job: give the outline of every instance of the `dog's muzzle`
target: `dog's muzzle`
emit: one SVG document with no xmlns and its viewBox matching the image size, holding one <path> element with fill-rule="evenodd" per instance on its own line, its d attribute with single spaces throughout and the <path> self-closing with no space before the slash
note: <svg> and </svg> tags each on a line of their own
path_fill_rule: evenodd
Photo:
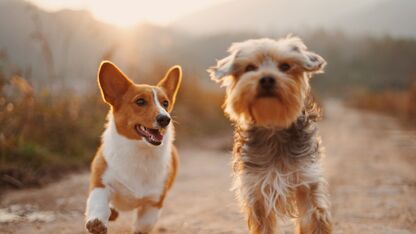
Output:
<svg viewBox="0 0 416 234">
<path fill-rule="evenodd" d="M 274 77 L 270 76 L 264 76 L 266 77 L 262 77 L 259 81 L 259 96 L 262 97 L 274 96 L 275 94 L 275 89 L 277 85 L 276 79 Z"/>
</svg>

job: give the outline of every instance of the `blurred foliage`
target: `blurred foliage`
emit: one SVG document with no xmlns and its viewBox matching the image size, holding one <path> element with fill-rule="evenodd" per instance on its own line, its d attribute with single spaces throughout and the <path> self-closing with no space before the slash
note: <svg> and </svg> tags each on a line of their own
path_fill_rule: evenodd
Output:
<svg viewBox="0 0 416 234">
<path fill-rule="evenodd" d="M 175 123 L 176 131 L 176 139 L 178 144 L 200 143 L 201 139 L 214 138 L 223 135 L 224 132 L 231 130 L 229 122 L 224 116 L 222 106 L 224 100 L 225 90 L 209 87 L 203 79 L 188 69 L 184 69 L 182 82 L 172 114 Z M 156 85 L 170 68 L 169 62 L 162 60 L 154 62 L 154 65 L 136 72 L 134 77 L 129 76 L 132 80 L 139 84 L 145 84 Z M 135 73 L 130 71 L 128 74 Z"/>
<path fill-rule="evenodd" d="M 323 56 L 328 63 L 323 74 L 316 75 L 312 80 L 313 89 L 320 95 L 345 96 L 358 87 L 364 86 L 373 91 L 380 91 L 386 89 L 404 89 L 408 87 L 416 75 L 416 40 L 411 38 L 374 37 L 366 36 L 352 36 L 339 32 L 320 30 L 307 31 L 307 30 L 293 35 L 301 37 L 310 50 L 314 51 Z M 178 63 L 184 66 L 185 70 L 190 70 L 200 76 L 206 86 L 214 87 L 205 71 L 208 67 L 214 65 L 216 60 L 226 56 L 228 47 L 234 42 L 243 41 L 248 39 L 265 37 L 276 38 L 282 38 L 287 34 L 269 32 L 264 34 L 242 33 L 234 33 L 210 35 L 198 37 L 181 38 L 167 50 L 169 57 L 167 62 Z"/>
<path fill-rule="evenodd" d="M 220 136 L 225 131 L 230 130 L 228 119 L 225 118 L 221 107 L 224 100 L 224 92 L 219 92 L 216 90 L 205 89 L 198 77 L 187 77 L 184 80 L 175 105 L 175 109 L 173 113 L 176 123 L 178 139 L 179 143 L 197 141 L 202 138 L 207 136 L 216 137 Z"/>
<path fill-rule="evenodd" d="M 330 33 L 323 31 L 318 31 L 309 35 L 305 36 L 305 42 L 311 50 L 318 52 L 327 60 L 328 64 L 323 75 L 319 75 L 312 81 L 314 86 L 320 93 L 334 95 L 338 96 L 343 95 L 348 95 L 358 87 L 365 87 L 372 91 L 380 91 L 388 89 L 407 89 L 410 85 L 416 75 L 416 40 L 412 39 L 404 39 L 392 38 L 387 36 L 383 38 L 361 37 L 349 37 L 342 33 Z"/>
<path fill-rule="evenodd" d="M 48 179 L 65 171 L 85 165 L 92 155 L 100 140 L 99 136 L 105 119 L 105 108 L 98 93 L 80 97 L 69 91 L 62 91 L 57 94 L 51 94 L 46 91 L 34 92 L 28 82 L 23 77 L 15 76 L 7 81 L 1 75 L 0 80 L 0 187 L 7 185 L 19 186 L 42 183 L 42 178 Z"/>
<path fill-rule="evenodd" d="M 0 76 L 0 187 L 21 187 L 32 185 L 41 184 L 64 173 L 77 168 L 85 168 L 92 158 L 100 142 L 100 137 L 102 133 L 108 108 L 103 102 L 97 88 L 96 91 L 83 94 L 78 94 L 65 89 L 57 93 L 50 93 L 46 90 L 42 91 L 34 91 L 26 79 L 16 75 L 10 79 Z M 215 135 L 229 124 L 224 117 L 220 106 L 223 100 L 223 94 L 204 89 L 199 83 L 197 79 L 190 77 L 183 82 L 173 115 L 176 122 L 178 143 L 195 143 L 199 137 L 209 134 Z M 159 68 L 158 71 L 166 71 Z"/>
<path fill-rule="evenodd" d="M 366 88 L 357 89 L 348 99 L 348 104 L 354 107 L 380 112 L 401 119 L 404 123 L 414 127 L 416 127 L 416 80 L 409 88 L 402 90 L 389 90 L 391 89 L 380 91 L 370 91 Z"/>
<path fill-rule="evenodd" d="M 403 38 L 392 38 L 388 36 L 382 38 L 364 37 L 349 37 L 342 33 L 338 32 L 329 33 L 324 31 L 318 31 L 305 37 L 305 43 L 309 43 L 309 47 L 323 55 L 328 63 L 324 74 L 318 76 L 312 80 L 312 84 L 316 93 L 321 96 L 331 95 L 337 97 L 342 97 L 346 98 L 349 105 L 356 107 L 386 114 L 399 118 L 402 122 L 411 126 L 416 126 L 416 40 Z"/>
<path fill-rule="evenodd" d="M 97 87 L 81 92 L 50 85 L 33 89 L 32 83 L 38 81 L 28 73 L 24 75 L 4 76 L 2 70 L 14 71 L 7 58 L 0 58 L 0 188 L 13 186 L 18 187 L 37 184 L 71 170 L 78 168 L 85 168 L 93 157 L 100 140 L 108 108 L 102 101 Z M 349 98 L 349 103 L 354 106 L 395 115 L 408 122 L 415 123 L 416 78 L 416 40 L 406 39 L 355 37 L 349 37 L 341 33 L 330 33 L 323 31 L 314 31 L 301 36 L 310 48 L 323 56 L 328 62 L 326 73 L 312 78 L 313 92 L 319 97 L 329 95 Z M 156 66 L 145 68 L 132 62 L 126 70 L 127 74 L 135 74 L 131 79 L 155 85 L 168 69 L 167 64 L 181 64 L 184 68 L 184 79 L 173 114 L 176 124 L 178 144 L 194 144 L 203 139 L 216 138 L 231 130 L 230 124 L 224 116 L 221 108 L 225 92 L 208 79 L 205 69 L 215 63 L 215 58 L 222 58 L 226 53 L 226 49 L 232 42 L 260 36 L 251 34 L 222 34 L 205 37 L 184 39 L 164 51 L 163 61 L 151 61 Z M 103 59 L 114 59 L 116 50 L 113 45 L 103 54 Z M 90 84 L 93 79 L 73 80 L 80 86 Z M 275 39 L 283 35 L 266 35 Z"/>
</svg>

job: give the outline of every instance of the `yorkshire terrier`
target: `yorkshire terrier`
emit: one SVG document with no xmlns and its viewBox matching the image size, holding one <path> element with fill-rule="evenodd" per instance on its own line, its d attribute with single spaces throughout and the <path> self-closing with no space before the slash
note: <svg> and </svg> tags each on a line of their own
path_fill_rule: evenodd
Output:
<svg viewBox="0 0 416 234">
<path fill-rule="evenodd" d="M 217 65 L 208 69 L 211 78 L 226 87 L 226 98 L 223 110 L 235 126 L 234 146 L 233 151 L 234 189 L 247 217 L 248 228 L 252 234 L 272 234 L 278 231 L 277 218 L 292 218 L 296 220 L 296 233 L 301 234 L 322 233 L 332 233 L 329 197 L 327 190 L 327 184 L 322 174 L 320 159 L 323 154 L 321 147 L 321 141 L 317 131 L 317 122 L 320 116 L 319 108 L 312 98 L 309 81 L 313 74 L 322 72 L 326 62 L 321 56 L 308 50 L 300 38 L 290 36 L 281 40 L 263 39 L 250 40 L 232 44 L 228 51 L 230 55 L 218 61 Z"/>
</svg>

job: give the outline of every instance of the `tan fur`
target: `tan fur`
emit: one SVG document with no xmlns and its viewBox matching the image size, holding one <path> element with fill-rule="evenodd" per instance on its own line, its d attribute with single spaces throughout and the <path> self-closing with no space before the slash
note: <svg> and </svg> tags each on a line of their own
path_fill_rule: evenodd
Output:
<svg viewBox="0 0 416 234">
<path fill-rule="evenodd" d="M 246 42 L 233 44 L 230 51 L 233 52 L 230 65 L 226 64 L 229 70 L 221 77 L 215 77 L 215 69 L 219 70 L 222 68 L 213 68 L 211 71 L 213 79 L 219 80 L 227 87 L 225 107 L 225 111 L 233 121 L 255 124 L 259 126 L 267 126 L 287 128 L 300 113 L 303 107 L 303 100 L 309 89 L 308 79 L 309 73 L 305 73 L 304 61 L 300 59 L 301 51 L 294 53 L 300 55 L 294 56 L 283 48 L 279 48 L 275 49 L 273 42 L 265 41 L 257 48 L 251 43 Z M 273 76 L 277 79 L 276 94 L 274 97 L 266 98 L 257 98 L 257 89 L 259 81 L 263 76 Z M 277 69 L 277 65 L 287 62 L 292 68 L 287 72 L 282 72 Z M 244 69 L 249 65 L 253 65 L 259 69 L 254 72 L 245 72 Z M 312 72 L 319 72 L 325 62 L 323 62 Z M 314 54 L 315 58 L 323 59 Z M 279 49 L 283 51 L 284 53 L 279 53 Z M 304 54 L 308 53 L 308 57 L 310 52 L 305 52 Z"/>
<path fill-rule="evenodd" d="M 167 194 L 174 182 L 176 177 L 178 164 L 179 163 L 178 154 L 176 149 L 173 145 L 171 161 L 169 167 L 169 172 L 166 180 L 164 185 L 164 189 L 161 195 L 157 201 L 151 198 L 147 198 L 137 199 L 132 197 L 128 198 L 119 193 L 114 193 L 113 203 L 121 207 L 123 207 L 127 202 L 130 206 L 139 207 L 149 207 L 149 206 L 153 207 L 162 208 Z M 125 201 L 128 200 L 128 202 Z"/>
<path fill-rule="evenodd" d="M 167 179 L 165 183 L 164 190 L 161 196 L 159 201 L 155 206 L 155 207 L 160 208 L 163 206 L 164 201 L 166 197 L 167 192 L 169 191 L 172 186 L 174 182 L 176 177 L 179 160 L 177 151 L 176 147 L 173 146 L 172 151 L 172 155 L 171 162 L 169 167 L 169 171 Z"/>
<path fill-rule="evenodd" d="M 327 199 L 327 193 L 321 183 L 319 183 L 309 188 L 299 188 L 297 191 L 297 195 L 296 199 L 298 206 L 300 217 L 297 222 L 296 229 L 296 234 L 309 234 L 332 233 L 332 228 L 329 211 L 329 207 Z M 313 212 L 309 211 L 313 210 Z"/>
<path fill-rule="evenodd" d="M 165 92 L 171 103 L 171 105 L 169 105 L 168 109 L 169 113 L 172 109 L 176 101 L 176 96 L 178 92 L 179 88 L 181 84 L 182 71 L 179 66 L 174 66 L 167 72 L 165 76 L 157 85 L 158 87 L 162 88 Z M 178 79 L 180 80 L 175 80 Z"/>
<path fill-rule="evenodd" d="M 113 106 L 118 107 L 122 102 L 118 100 L 120 96 L 122 96 L 133 83 L 119 68 L 112 63 L 108 61 L 103 61 L 100 66 L 98 71 L 97 78 L 101 93 L 103 97 L 104 101 Z"/>
<path fill-rule="evenodd" d="M 267 212 L 265 209 L 266 205 L 265 207 L 264 201 L 259 194 L 253 206 L 248 206 L 244 208 L 244 209 L 247 215 L 248 214 L 247 218 L 248 226 L 249 229 L 252 234 L 274 234 L 276 230 L 275 231 L 276 223 L 276 214 L 273 212 Z M 261 217 L 261 221 L 260 222 L 259 217 Z"/>
<path fill-rule="evenodd" d="M 288 37 L 280 40 L 264 39 L 250 40 L 233 44 L 228 50 L 230 54 L 208 70 L 212 79 L 226 87 L 226 99 L 224 105 L 224 111 L 235 125 L 234 152 L 233 162 L 235 178 L 234 189 L 247 218 L 248 226 L 251 234 L 272 234 L 278 231 L 275 219 L 287 217 L 297 219 L 297 234 L 316 233 L 326 234 L 332 232 L 329 208 L 328 194 L 318 161 L 321 155 L 320 138 L 316 134 L 316 121 L 319 114 L 314 103 L 311 99 L 309 80 L 314 73 L 320 73 L 326 63 L 322 57 L 308 50 L 298 37 Z M 261 85 L 265 78 L 273 78 L 273 86 L 265 87 Z M 289 68 L 283 69 L 282 64 Z"/>
<path fill-rule="evenodd" d="M 130 140 L 144 140 L 142 136 L 137 132 L 137 125 L 139 124 L 147 128 L 155 128 L 156 120 L 156 116 L 162 113 L 168 114 L 172 111 L 181 81 L 182 72 L 180 66 L 175 66 L 170 69 L 163 78 L 156 86 L 152 86 L 143 84 L 135 84 L 119 69 L 112 63 L 108 61 L 104 61 L 100 66 L 98 73 L 98 82 L 104 101 L 110 105 L 109 124 L 113 119 L 114 123 L 112 129 L 116 129 L 116 133 L 111 133 L 122 136 Z M 167 152 L 170 152 L 170 157 L 162 157 L 169 163 L 166 177 L 161 177 L 164 182 L 161 186 L 155 185 L 158 189 L 164 187 L 161 193 L 156 192 L 157 196 L 151 195 L 138 198 L 130 188 L 121 182 L 117 182 L 117 175 L 106 175 L 107 169 L 113 167 L 108 162 L 119 163 L 108 158 L 106 160 L 104 144 L 99 147 L 91 165 L 90 188 L 90 194 L 96 187 L 97 190 L 105 188 L 108 183 L 113 183 L 108 186 L 115 186 L 110 190 L 109 201 L 113 207 L 109 209 L 109 220 L 116 220 L 118 213 L 116 209 L 125 210 L 138 209 L 139 212 L 145 212 L 146 207 L 154 207 L 161 210 L 167 194 L 173 184 L 177 173 L 178 161 L 178 154 L 176 148 L 172 143 L 174 138 L 174 128 L 172 124 L 167 127 L 157 127 L 162 136 L 168 133 L 168 127 L 170 131 L 167 143 L 159 155 L 151 155 L 161 157 Z M 105 233 L 107 228 L 105 223 L 102 218 L 89 220 L 86 225 L 87 229 L 93 233 Z M 129 154 L 134 156 L 136 149 L 138 154 L 145 154 L 151 152 L 160 152 L 155 150 L 151 146 L 144 144 L 137 144 L 137 149 L 133 147 L 129 149 Z M 146 104 L 141 106 L 136 103 L 139 98 L 144 99 Z M 99 202 L 99 204 L 94 203 L 93 207 L 110 205 Z M 161 164 L 156 160 L 154 165 L 164 167 L 165 164 Z M 168 100 L 168 107 L 160 105 Z M 137 160 L 150 160 L 139 156 Z M 109 182 L 104 182 L 104 178 L 111 178 Z M 149 181 L 144 177 L 148 174 L 144 174 L 143 181 Z M 109 151 L 110 156 L 113 151 Z M 165 149 L 170 151 L 162 151 Z"/>
<path fill-rule="evenodd" d="M 130 139 L 141 139 L 141 137 L 136 133 L 135 126 L 136 123 L 141 123 L 146 127 L 151 128 L 154 121 L 158 113 L 158 110 L 155 104 L 149 100 L 153 100 L 152 86 L 146 85 L 135 85 L 128 88 L 128 89 L 124 94 L 121 99 L 123 103 L 132 103 L 128 105 L 113 106 L 112 110 L 117 129 L 119 133 L 125 136 Z M 135 102 L 138 98 L 142 98 L 146 100 L 147 104 L 146 108 L 137 108 Z M 168 99 L 166 95 L 161 90 L 161 95 L 160 99 Z M 136 94 L 140 93 L 140 95 Z"/>
<path fill-rule="evenodd" d="M 95 188 L 100 188 L 104 187 L 104 185 L 102 181 L 102 177 L 107 167 L 107 164 L 102 154 L 102 147 L 100 147 L 97 151 L 96 155 L 95 156 L 91 165 L 91 173 L 90 178 L 89 191 L 90 191 Z"/>
<path fill-rule="evenodd" d="M 130 139 L 136 139 L 140 140 L 141 138 L 136 132 L 134 125 L 139 122 L 143 124 L 146 128 L 151 128 L 155 118 L 158 113 L 157 108 L 151 100 L 153 99 L 153 94 L 152 89 L 158 89 L 158 98 L 161 103 L 165 100 L 169 101 L 168 111 L 171 112 L 175 103 L 178 90 L 181 83 L 181 78 L 174 78 L 177 77 L 181 77 L 182 73 L 179 66 L 175 66 L 171 68 L 157 86 L 153 86 L 142 84 L 135 84 L 120 70 L 113 64 L 105 60 L 100 67 L 98 74 L 98 82 L 104 100 L 111 105 L 116 124 L 117 129 L 121 134 Z M 147 101 L 146 108 L 137 108 L 135 102 L 138 98 L 142 98 Z"/>
<path fill-rule="evenodd" d="M 113 221 L 117 219 L 119 215 L 118 211 L 116 209 L 112 208 L 110 208 L 110 212 L 111 212 L 109 219 L 109 221 Z"/>
</svg>

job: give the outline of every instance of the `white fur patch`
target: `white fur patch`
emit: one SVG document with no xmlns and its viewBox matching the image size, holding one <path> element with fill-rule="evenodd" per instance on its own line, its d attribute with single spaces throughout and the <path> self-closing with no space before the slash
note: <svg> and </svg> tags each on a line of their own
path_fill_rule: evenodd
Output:
<svg viewBox="0 0 416 234">
<path fill-rule="evenodd" d="M 154 101 L 159 111 L 159 114 L 163 114 L 169 116 L 170 116 L 169 113 L 165 110 L 166 109 L 162 107 L 157 96 L 157 90 L 154 88 L 152 89 Z"/>
<path fill-rule="evenodd" d="M 109 201 L 109 194 L 110 196 L 108 189 L 104 188 L 94 188 L 90 193 L 87 202 L 86 215 L 87 221 L 95 219 L 99 219 L 103 224 L 107 225 L 110 214 Z"/>
<path fill-rule="evenodd" d="M 170 117 L 170 114 L 165 110 L 166 109 L 162 107 L 157 96 L 157 90 L 154 88 L 152 89 L 154 102 L 159 112 L 159 114 L 162 114 Z M 155 128 L 158 128 L 159 126 L 157 122 L 156 121 L 153 123 L 153 127 Z"/>
<path fill-rule="evenodd" d="M 241 201 L 247 206 L 254 207 L 256 202 L 256 194 L 261 193 L 265 205 L 266 213 L 272 212 L 276 214 L 281 218 L 289 217 L 296 213 L 296 209 L 293 205 L 294 199 L 294 193 L 296 189 L 302 186 L 308 187 L 312 184 L 322 181 L 321 169 L 319 164 L 312 164 L 307 168 L 302 168 L 292 172 L 284 173 L 279 172 L 277 169 L 272 170 L 268 170 L 264 173 L 252 174 L 254 173 L 243 173 L 240 175 L 236 175 L 234 183 L 233 190 L 236 190 Z"/>
<path fill-rule="evenodd" d="M 169 164 L 171 159 L 171 151 L 173 126 L 169 125 L 161 145 L 155 146 L 149 144 L 143 140 L 131 140 L 123 136 L 118 133 L 111 112 L 108 118 L 108 125 L 103 135 L 103 154 L 107 164 L 107 169 L 103 176 L 103 183 L 114 191 L 124 196 L 138 199 L 146 197 L 158 200 L 163 191 L 165 182 L 167 177 Z"/>
<path fill-rule="evenodd" d="M 146 233 L 151 231 L 155 225 L 160 215 L 161 211 L 160 209 L 153 207 L 147 207 L 143 214 L 139 217 L 137 210 L 134 214 L 134 220 L 133 231 L 136 232 Z"/>
</svg>

